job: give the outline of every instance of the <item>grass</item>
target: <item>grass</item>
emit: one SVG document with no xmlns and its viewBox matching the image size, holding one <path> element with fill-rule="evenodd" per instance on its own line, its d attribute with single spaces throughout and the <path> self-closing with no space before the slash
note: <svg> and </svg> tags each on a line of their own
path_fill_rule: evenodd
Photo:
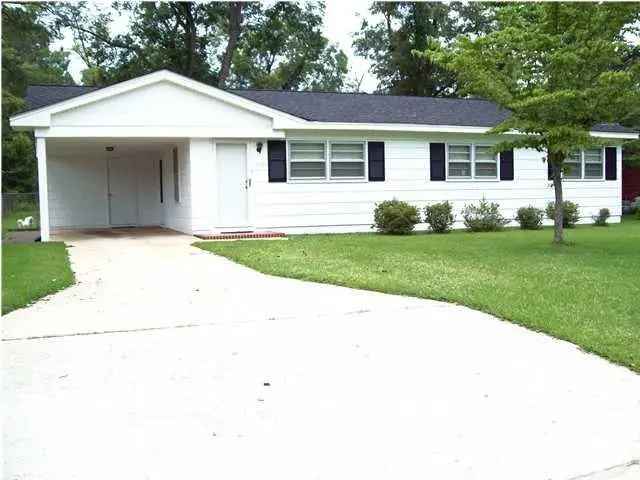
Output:
<svg viewBox="0 0 640 480">
<path fill-rule="evenodd" d="M 4 238 L 7 233 L 10 229 L 17 229 L 17 219 L 23 219 L 29 216 L 34 216 L 34 222 L 31 228 L 34 229 L 39 229 L 39 214 L 37 206 L 34 205 L 33 207 L 26 206 L 22 208 L 15 210 L 3 216 L 2 221 L 2 237 Z"/>
<path fill-rule="evenodd" d="M 53 242 L 49 243 L 15 244 L 2 244 L 2 313 L 5 314 L 13 310 L 29 305 L 39 298 L 66 288 L 74 283 L 74 276 L 69 263 L 66 247 L 63 243 Z"/>
<path fill-rule="evenodd" d="M 569 244 L 557 247 L 551 244 L 552 232 L 548 229 L 537 231 L 508 230 L 504 232 L 475 234 L 457 231 L 447 235 L 417 234 L 401 237 L 370 234 L 317 235 L 293 236 L 287 241 L 198 242 L 197 246 L 268 274 L 384 292 L 433 299 L 462 304 L 574 343 L 585 349 L 640 372 L 640 221 L 630 218 L 620 224 L 607 227 L 580 226 L 566 233 Z"/>
</svg>

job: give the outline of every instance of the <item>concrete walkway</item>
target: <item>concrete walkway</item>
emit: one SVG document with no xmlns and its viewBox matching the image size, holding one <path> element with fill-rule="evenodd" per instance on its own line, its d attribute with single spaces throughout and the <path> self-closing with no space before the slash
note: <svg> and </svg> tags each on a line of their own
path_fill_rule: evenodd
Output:
<svg viewBox="0 0 640 480">
<path fill-rule="evenodd" d="M 640 479 L 640 376 L 567 344 L 459 306 L 266 276 L 190 246 L 193 238 L 167 231 L 120 231 L 66 235 L 78 284 L 35 305 L 3 317 L 4 477 L 8 479 L 173 479 L 177 478 L 272 479 L 557 479 Z"/>
</svg>

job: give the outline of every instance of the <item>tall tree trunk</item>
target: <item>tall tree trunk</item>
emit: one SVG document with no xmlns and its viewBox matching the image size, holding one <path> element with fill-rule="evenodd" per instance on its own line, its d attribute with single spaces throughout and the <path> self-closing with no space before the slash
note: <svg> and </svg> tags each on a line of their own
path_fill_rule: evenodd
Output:
<svg viewBox="0 0 640 480">
<path fill-rule="evenodd" d="M 197 44 L 195 20 L 193 16 L 192 4 L 188 2 L 181 2 L 185 15 L 185 43 L 187 50 L 187 62 L 185 75 L 192 78 L 194 74 L 194 67 L 196 43 Z"/>
<path fill-rule="evenodd" d="M 553 178 L 553 182 L 555 197 L 554 233 L 553 243 L 560 244 L 564 242 L 564 229 L 563 225 L 564 213 L 562 178 L 561 174 L 562 172 L 563 155 L 557 153 L 553 154 L 549 153 L 547 161 L 551 162 Z"/>
<path fill-rule="evenodd" d="M 228 42 L 222 61 L 218 78 L 218 87 L 224 88 L 229 75 L 233 55 L 237 47 L 238 40 L 240 35 L 240 30 L 242 19 L 242 2 L 233 2 L 229 4 L 228 20 L 229 24 L 228 29 Z"/>
</svg>

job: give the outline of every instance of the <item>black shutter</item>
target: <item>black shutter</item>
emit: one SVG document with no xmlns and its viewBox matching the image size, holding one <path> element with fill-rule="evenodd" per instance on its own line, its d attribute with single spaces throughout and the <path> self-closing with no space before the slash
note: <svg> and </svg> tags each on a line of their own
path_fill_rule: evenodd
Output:
<svg viewBox="0 0 640 480">
<path fill-rule="evenodd" d="M 553 180 L 553 168 L 551 163 L 547 157 L 547 164 L 548 176 L 548 180 Z"/>
<path fill-rule="evenodd" d="M 445 143 L 430 143 L 430 177 L 431 181 L 444 181 L 446 177 L 445 170 Z"/>
<path fill-rule="evenodd" d="M 268 152 L 268 176 L 269 182 L 286 182 L 287 178 L 286 169 L 286 142 L 279 140 L 270 140 L 267 142 Z"/>
<path fill-rule="evenodd" d="M 500 180 L 514 180 L 514 152 L 512 149 L 506 151 L 500 152 Z"/>
<path fill-rule="evenodd" d="M 369 181 L 385 181 L 385 147 L 384 142 L 368 142 L 368 177 Z"/>
<path fill-rule="evenodd" d="M 617 147 L 605 147 L 605 180 L 617 180 Z"/>
<path fill-rule="evenodd" d="M 163 174 L 163 161 L 161 158 L 159 161 L 159 175 L 160 199 L 160 203 L 163 203 L 164 195 Z"/>
</svg>

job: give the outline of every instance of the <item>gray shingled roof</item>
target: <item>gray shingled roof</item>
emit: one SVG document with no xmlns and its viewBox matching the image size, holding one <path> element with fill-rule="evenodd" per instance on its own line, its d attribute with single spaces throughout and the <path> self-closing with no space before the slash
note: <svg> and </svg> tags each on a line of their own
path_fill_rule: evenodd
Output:
<svg viewBox="0 0 640 480">
<path fill-rule="evenodd" d="M 25 99 L 27 106 L 26 111 L 32 110 L 47 106 L 85 94 L 98 89 L 98 87 L 79 86 L 71 85 L 28 85 Z"/>
<path fill-rule="evenodd" d="M 508 117 L 509 113 L 492 102 L 478 99 L 462 99 L 365 94 L 317 92 L 302 92 L 275 90 L 229 90 L 229 92 L 283 112 L 311 121 L 350 123 L 384 123 L 491 127 Z M 60 85 L 32 85 L 27 88 L 26 100 L 27 111 L 50 105 L 94 91 L 99 87 Z M 627 128 L 617 124 L 598 124 L 592 130 L 609 133 L 627 132 L 636 133 L 633 129 Z"/>
</svg>

